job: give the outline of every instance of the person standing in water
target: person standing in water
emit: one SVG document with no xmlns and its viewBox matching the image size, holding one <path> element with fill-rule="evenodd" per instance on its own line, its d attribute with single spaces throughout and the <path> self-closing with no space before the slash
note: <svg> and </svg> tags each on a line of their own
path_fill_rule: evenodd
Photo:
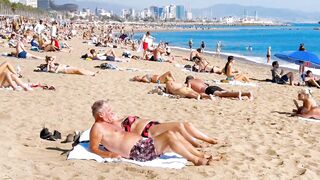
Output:
<svg viewBox="0 0 320 180">
<path fill-rule="evenodd" d="M 193 43 L 191 38 L 188 43 L 190 51 L 192 51 L 192 47 Z"/>
<path fill-rule="evenodd" d="M 221 49 L 221 41 L 218 41 L 216 45 L 216 56 L 219 57 L 220 57 Z"/>
<path fill-rule="evenodd" d="M 267 63 L 270 63 L 271 57 L 271 46 L 269 46 L 267 50 L 267 54 L 266 55 L 267 59 Z"/>
<path fill-rule="evenodd" d="M 202 51 L 203 52 L 204 52 L 205 44 L 203 40 L 200 46 L 200 47 Z"/>
</svg>

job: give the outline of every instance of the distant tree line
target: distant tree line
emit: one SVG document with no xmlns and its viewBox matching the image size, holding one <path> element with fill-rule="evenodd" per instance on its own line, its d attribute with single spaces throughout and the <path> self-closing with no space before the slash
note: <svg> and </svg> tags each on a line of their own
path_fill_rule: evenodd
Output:
<svg viewBox="0 0 320 180">
<path fill-rule="evenodd" d="M 41 18 L 42 17 L 49 16 L 49 13 L 46 11 L 41 10 L 37 8 L 34 8 L 30 6 L 27 6 L 21 3 L 12 3 L 8 0 L 0 0 L 0 14 L 5 15 L 19 15 L 29 17 Z"/>
</svg>

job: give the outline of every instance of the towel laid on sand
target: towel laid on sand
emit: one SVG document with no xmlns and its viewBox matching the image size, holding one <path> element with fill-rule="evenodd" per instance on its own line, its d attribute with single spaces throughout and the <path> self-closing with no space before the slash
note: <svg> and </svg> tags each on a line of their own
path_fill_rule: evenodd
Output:
<svg viewBox="0 0 320 180">
<path fill-rule="evenodd" d="M 208 84 L 212 84 L 210 82 L 213 82 L 215 84 L 220 85 L 222 84 L 236 86 L 244 86 L 257 87 L 258 85 L 254 83 L 251 82 L 247 83 L 239 81 L 229 81 L 225 83 L 222 82 L 217 80 L 213 80 L 208 83 Z"/>
<path fill-rule="evenodd" d="M 316 122 L 320 123 L 320 119 L 307 118 L 299 117 L 300 120 L 302 120 L 310 122 Z"/>
<path fill-rule="evenodd" d="M 143 162 L 136 161 L 123 158 L 103 158 L 100 156 L 96 154 L 92 153 L 88 150 L 89 144 L 89 136 L 90 130 L 87 130 L 81 134 L 79 141 L 82 142 L 75 146 L 74 148 L 69 154 L 67 159 L 70 160 L 95 160 L 100 163 L 105 162 L 125 162 L 135 164 L 140 166 L 157 167 L 164 168 L 181 169 L 186 166 L 187 160 L 175 153 L 167 153 L 156 159 L 151 161 Z M 103 146 L 100 146 L 101 150 L 103 150 Z"/>
</svg>

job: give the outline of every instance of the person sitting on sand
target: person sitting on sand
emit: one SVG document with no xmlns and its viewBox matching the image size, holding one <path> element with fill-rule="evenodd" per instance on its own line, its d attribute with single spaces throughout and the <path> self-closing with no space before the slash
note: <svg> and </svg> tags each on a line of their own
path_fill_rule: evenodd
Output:
<svg viewBox="0 0 320 180">
<path fill-rule="evenodd" d="M 108 101 L 101 100 L 95 102 L 92 107 L 92 114 L 95 119 L 95 122 L 90 131 L 90 137 L 89 150 L 94 153 L 104 158 L 116 158 L 121 157 L 138 161 L 150 161 L 156 159 L 163 153 L 172 151 L 182 156 L 193 163 L 195 165 L 210 165 L 213 160 L 212 156 L 205 157 L 207 156 L 195 148 L 178 133 L 171 131 L 164 132 L 152 138 L 143 139 L 139 134 L 124 131 L 118 126 L 113 125 L 113 123 L 116 119 L 111 107 L 108 103 Z M 104 151 L 99 148 L 100 144 L 110 151 Z M 220 159 L 218 158 L 214 160 Z"/>
<path fill-rule="evenodd" d="M 286 84 L 289 80 L 291 86 L 292 85 L 293 85 L 294 76 L 292 72 L 289 72 L 285 74 L 284 73 L 283 69 L 280 70 L 279 68 L 279 64 L 278 61 L 274 61 L 273 63 L 272 61 L 272 66 L 273 68 L 271 69 L 272 75 L 272 82 L 279 84 Z"/>
<path fill-rule="evenodd" d="M 303 102 L 303 106 L 299 106 L 298 102 L 295 100 L 293 100 L 295 105 L 297 109 L 293 109 L 293 111 L 295 114 L 295 115 L 306 118 L 313 118 L 320 119 L 320 108 L 315 101 L 312 96 L 311 91 L 310 89 L 303 89 L 299 91 L 298 96 L 298 100 L 302 101 Z"/>
<path fill-rule="evenodd" d="M 234 71 L 232 66 L 235 62 L 234 57 L 232 56 L 228 56 L 228 62 L 226 64 L 225 69 L 224 67 L 223 71 L 227 77 L 226 80 L 231 81 L 235 81 L 250 82 L 249 78 L 244 74 L 242 74 L 238 71 Z"/>
<path fill-rule="evenodd" d="M 180 83 L 176 83 L 176 82 L 172 80 L 168 80 L 166 83 L 166 93 L 172 94 L 174 95 L 178 95 L 179 97 L 186 98 L 193 98 L 198 100 L 203 99 L 213 99 L 213 97 L 212 95 L 208 95 L 204 93 L 199 93 L 195 91 L 189 87 L 187 87 Z"/>
<path fill-rule="evenodd" d="M 60 64 L 55 62 L 55 57 L 47 56 L 46 56 L 45 60 L 47 64 L 46 63 L 47 67 L 45 70 L 47 72 L 58 73 L 71 74 L 86 75 L 95 76 L 95 73 L 87 70 L 75 67 L 72 67 L 68 65 Z"/>
<path fill-rule="evenodd" d="M 315 87 L 320 88 L 320 80 L 316 77 L 314 76 L 311 70 L 308 70 L 306 73 L 305 77 L 304 78 L 304 82 L 305 82 L 307 86 L 311 87 Z"/>
<path fill-rule="evenodd" d="M 169 79 L 173 79 L 171 80 L 175 81 L 175 76 L 174 78 L 173 74 L 169 71 L 165 73 L 159 76 L 160 75 L 155 75 L 147 74 L 143 76 L 134 76 L 132 79 L 132 81 L 135 81 L 147 83 L 158 83 L 158 80 L 160 84 L 165 84 Z"/>
<path fill-rule="evenodd" d="M 44 59 L 44 58 L 37 56 L 36 56 L 32 54 L 27 52 L 23 43 L 19 40 L 18 41 L 16 48 L 16 52 L 14 53 L 18 58 L 22 58 L 24 59 L 29 58 L 40 59 Z"/>
<path fill-rule="evenodd" d="M 198 57 L 194 57 L 193 60 L 197 66 L 198 68 L 198 72 L 204 72 L 211 73 L 222 74 L 222 72 L 221 68 L 220 68 L 216 66 L 210 65 L 209 62 L 204 59 Z"/>
<path fill-rule="evenodd" d="M 201 48 L 199 48 L 193 51 L 191 51 L 189 58 L 184 58 L 184 60 L 193 61 L 194 61 L 194 57 L 197 57 L 201 59 L 201 58 L 205 58 L 202 56 L 202 53 Z"/>
<path fill-rule="evenodd" d="M 166 53 L 166 51 L 162 46 L 160 43 L 152 52 L 152 55 L 149 60 L 151 61 L 162 62 L 173 62 L 170 60 L 164 59 L 166 58 L 162 56 Z"/>
<path fill-rule="evenodd" d="M 223 98 L 239 98 L 241 101 L 242 97 L 247 97 L 250 99 L 254 98 L 251 92 L 240 92 L 242 91 L 234 92 L 230 92 L 225 90 L 220 87 L 216 86 L 210 86 L 203 81 L 204 80 L 194 78 L 193 76 L 188 76 L 187 75 L 185 84 L 187 84 L 187 86 L 191 88 L 195 91 L 199 93 L 204 93 L 208 95 L 212 95 Z"/>
<path fill-rule="evenodd" d="M 30 90 L 30 88 L 23 83 L 18 77 L 18 75 L 14 68 L 13 67 L 9 62 L 5 62 L 0 65 L 0 87 L 11 87 L 14 89 L 12 90 L 17 90 L 17 85 L 18 85 L 24 89 L 26 91 Z"/>
</svg>

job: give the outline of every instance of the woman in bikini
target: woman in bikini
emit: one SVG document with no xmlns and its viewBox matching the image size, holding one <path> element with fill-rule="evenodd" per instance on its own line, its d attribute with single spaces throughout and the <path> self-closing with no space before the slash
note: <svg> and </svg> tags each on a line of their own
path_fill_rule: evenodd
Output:
<svg viewBox="0 0 320 180">
<path fill-rule="evenodd" d="M 155 137 L 167 131 L 172 131 L 180 133 L 183 137 L 195 147 L 201 147 L 199 140 L 202 141 L 206 142 L 210 144 L 215 144 L 217 143 L 217 139 L 211 138 L 196 128 L 192 123 L 186 122 L 171 122 L 161 123 L 155 120 L 149 120 L 140 118 L 137 116 L 128 116 L 128 117 L 118 120 L 115 124 L 123 129 L 123 130 L 127 132 L 131 132 L 139 134 L 143 137 L 147 138 L 150 137 L 150 138 Z"/>
<path fill-rule="evenodd" d="M 95 76 L 95 73 L 87 70 L 75 67 L 72 67 L 68 65 L 60 64 L 55 62 L 55 57 L 47 56 L 46 55 L 46 59 L 45 57 L 47 67 L 45 71 L 49 72 L 58 73 L 71 74 L 86 75 Z"/>
<path fill-rule="evenodd" d="M 221 74 L 222 72 L 221 68 L 220 68 L 216 66 L 210 65 L 209 62 L 202 58 L 196 57 L 193 58 L 193 59 L 196 65 L 198 65 L 198 72 L 203 72 L 212 73 Z"/>
<path fill-rule="evenodd" d="M 302 101 L 303 102 L 303 106 L 299 106 L 298 102 L 295 100 L 293 100 L 295 105 L 297 109 L 293 109 L 293 113 L 294 111 L 295 115 L 300 116 L 306 118 L 313 118 L 320 119 L 320 108 L 317 104 L 315 100 L 313 98 L 311 94 L 311 90 L 307 89 L 303 89 L 299 91 L 298 96 L 298 100 Z"/>
<path fill-rule="evenodd" d="M 17 85 L 18 85 L 24 89 L 26 91 L 30 90 L 29 89 L 18 77 L 18 76 L 17 72 L 16 72 L 11 64 L 7 62 L 5 62 L 0 65 L 0 87 L 11 87 L 14 89 L 12 90 L 17 90 Z"/>
<path fill-rule="evenodd" d="M 132 78 L 132 81 L 135 81 L 147 83 L 157 83 L 159 80 L 160 84 L 164 84 L 165 83 L 169 80 L 171 80 L 175 81 L 175 76 L 174 78 L 173 74 L 169 71 L 165 73 L 159 76 L 160 75 L 155 75 L 147 74 L 143 76 L 136 76 Z"/>
<path fill-rule="evenodd" d="M 249 78 L 245 75 L 244 74 L 240 74 L 238 71 L 234 71 L 232 67 L 232 66 L 234 63 L 234 58 L 233 56 L 229 56 L 228 58 L 228 62 L 226 64 L 225 69 L 224 67 L 223 71 L 227 77 L 226 81 L 227 80 L 232 81 L 236 80 L 234 81 L 250 82 Z"/>
</svg>

